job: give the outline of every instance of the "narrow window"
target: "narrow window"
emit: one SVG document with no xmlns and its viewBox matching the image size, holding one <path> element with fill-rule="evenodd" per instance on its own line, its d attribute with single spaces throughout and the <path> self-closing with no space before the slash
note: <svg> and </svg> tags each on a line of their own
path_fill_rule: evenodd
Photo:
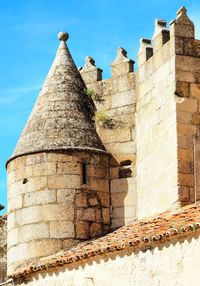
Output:
<svg viewBox="0 0 200 286">
<path fill-rule="evenodd" d="M 85 184 L 89 185 L 90 181 L 89 179 L 90 175 L 90 165 L 84 162 L 82 164 L 82 180 L 83 184 Z"/>
</svg>

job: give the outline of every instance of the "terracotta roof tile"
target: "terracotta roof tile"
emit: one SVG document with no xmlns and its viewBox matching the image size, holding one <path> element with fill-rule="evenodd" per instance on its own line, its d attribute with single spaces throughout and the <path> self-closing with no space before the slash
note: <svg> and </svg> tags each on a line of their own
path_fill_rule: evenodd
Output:
<svg viewBox="0 0 200 286">
<path fill-rule="evenodd" d="M 111 252 L 116 252 L 124 249 L 135 248 L 138 250 L 147 248 L 157 242 L 166 240 L 168 241 L 176 236 L 179 235 L 187 236 L 189 233 L 200 230 L 200 203 L 188 206 L 173 213 L 171 212 L 166 212 L 157 217 L 146 220 L 138 221 L 127 226 L 122 227 L 103 237 L 78 244 L 77 246 L 66 252 L 58 253 L 53 256 L 44 258 L 38 262 L 34 262 L 10 276 L 15 279 L 29 274 L 38 271 L 76 262 L 77 261 Z"/>
</svg>

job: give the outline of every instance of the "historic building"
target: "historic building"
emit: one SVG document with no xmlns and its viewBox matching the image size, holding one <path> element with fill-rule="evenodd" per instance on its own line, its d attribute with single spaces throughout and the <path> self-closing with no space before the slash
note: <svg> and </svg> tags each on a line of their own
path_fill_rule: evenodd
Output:
<svg viewBox="0 0 200 286">
<path fill-rule="evenodd" d="M 85 65 L 78 70 L 67 47 L 68 34 L 62 31 L 58 35 L 60 43 L 55 59 L 30 116 L 11 157 L 7 162 L 8 180 L 7 249 L 7 285 L 52 286 L 101 285 L 171 285 L 198 285 L 198 276 L 200 264 L 200 203 L 200 136 L 200 41 L 195 39 L 194 23 L 188 18 L 186 9 L 182 7 L 168 29 L 165 20 L 155 20 L 155 30 L 152 39 L 141 39 L 138 55 L 138 71 L 134 72 L 134 61 L 128 58 L 126 49 L 118 48 L 116 58 L 111 65 L 111 78 L 102 80 L 102 69 L 95 67 L 95 61 L 87 56 Z M 0 241 L 0 264 L 5 266 L 6 255 L 4 238 Z M 6 236 L 6 216 L 0 220 L 0 231 Z M 2 282 L 6 271 L 1 271 Z"/>
</svg>

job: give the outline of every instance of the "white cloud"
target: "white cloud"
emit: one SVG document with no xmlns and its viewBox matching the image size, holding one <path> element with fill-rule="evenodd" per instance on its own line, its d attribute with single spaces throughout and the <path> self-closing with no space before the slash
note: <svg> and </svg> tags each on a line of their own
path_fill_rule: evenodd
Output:
<svg viewBox="0 0 200 286">
<path fill-rule="evenodd" d="M 19 87 L 6 89 L 2 89 L 0 92 L 0 105 L 5 105 L 12 104 L 20 100 L 29 94 L 33 92 L 39 91 L 41 87 L 41 85 L 32 85 L 34 86 L 24 87 Z"/>
</svg>

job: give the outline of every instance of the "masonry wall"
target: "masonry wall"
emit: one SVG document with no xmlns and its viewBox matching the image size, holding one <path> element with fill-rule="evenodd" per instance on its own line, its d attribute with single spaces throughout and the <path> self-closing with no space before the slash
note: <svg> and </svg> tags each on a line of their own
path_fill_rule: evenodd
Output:
<svg viewBox="0 0 200 286">
<path fill-rule="evenodd" d="M 199 281 L 199 272 L 200 262 L 199 258 L 200 246 L 200 241 L 199 237 L 191 237 L 185 240 L 181 240 L 171 243 L 167 243 L 145 251 L 139 251 L 135 253 L 127 252 L 118 253 L 115 258 L 114 254 L 96 259 L 88 260 L 84 263 L 75 264 L 66 268 L 63 267 L 54 271 L 44 272 L 32 276 L 28 284 L 30 286 L 38 286 L 55 285 L 60 286 L 64 285 L 69 286 L 101 286 L 122 285 L 131 286 L 135 285 L 150 286 L 154 285 L 171 286 L 179 286 L 198 285 Z M 26 285 L 26 283 L 22 283 L 14 285 Z"/>
<path fill-rule="evenodd" d="M 200 156 L 200 99 L 200 42 L 194 38 L 194 25 L 189 19 L 185 19 L 184 26 L 180 32 L 175 25 L 174 32 L 176 36 L 175 40 L 176 48 L 176 90 L 177 102 L 176 106 L 177 114 L 178 153 L 178 174 L 179 192 L 181 204 L 188 204 L 200 199 L 200 182 L 199 178 L 200 172 L 200 166 L 199 162 Z M 177 26 L 183 26 L 183 22 L 182 24 L 177 24 Z"/>
<path fill-rule="evenodd" d="M 0 283 L 5 281 L 7 268 L 7 260 L 6 262 L 7 254 L 7 223 L 6 216 L 1 216 L 0 219 Z"/>
<path fill-rule="evenodd" d="M 135 74 L 133 71 L 133 61 L 127 58 L 127 53 L 123 48 L 119 48 L 117 52 L 117 56 L 111 65 L 112 77 L 103 81 L 101 75 L 102 71 L 96 67 L 93 59 L 89 57 L 86 58 L 86 64 L 80 71 L 83 78 L 87 86 L 87 91 L 94 101 L 97 109 L 96 115 L 94 119 L 95 121 L 98 134 L 103 143 L 112 156 L 110 167 L 110 176 L 111 198 L 112 212 L 111 216 L 112 224 L 112 229 L 129 223 L 136 218 L 137 206 L 136 179 L 135 181 L 136 171 L 135 167 L 136 157 L 135 128 L 135 108 L 136 104 L 135 81 Z"/>
<path fill-rule="evenodd" d="M 176 103 L 174 94 L 175 90 L 175 56 L 173 44 L 169 39 L 170 35 L 169 31 L 165 30 L 165 33 L 168 33 L 168 37 L 161 31 L 153 37 L 153 47 L 150 40 L 142 40 L 140 50 L 138 56 L 138 61 L 139 65 L 137 77 L 137 100 L 136 123 L 137 167 L 138 214 L 139 219 L 140 218 L 160 213 L 171 207 L 175 207 L 178 200 L 177 179 L 177 145 L 176 122 Z"/>
<path fill-rule="evenodd" d="M 102 154 L 87 153 L 83 152 L 51 153 L 41 153 L 19 157 L 15 159 L 8 164 L 8 274 L 16 270 L 18 266 L 22 266 L 35 258 L 46 256 L 70 248 L 79 241 L 89 239 L 107 233 L 110 227 L 110 205 L 109 182 L 109 156 Z M 83 182 L 83 161 L 87 168 L 87 182 Z"/>
</svg>

